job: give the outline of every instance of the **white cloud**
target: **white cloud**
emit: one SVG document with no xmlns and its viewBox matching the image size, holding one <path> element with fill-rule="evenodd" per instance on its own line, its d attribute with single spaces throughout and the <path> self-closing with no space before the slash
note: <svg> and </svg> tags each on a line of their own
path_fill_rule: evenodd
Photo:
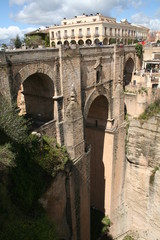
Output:
<svg viewBox="0 0 160 240">
<path fill-rule="evenodd" d="M 31 0 L 10 0 L 9 3 L 10 6 L 15 5 L 13 4 L 19 5 L 23 5 L 28 2 L 31 2 Z"/>
<path fill-rule="evenodd" d="M 10 39 L 14 39 L 16 36 L 18 34 L 20 38 L 23 38 L 25 33 L 35 30 L 35 28 L 20 29 L 19 27 L 15 26 L 11 26 L 7 28 L 0 28 L 0 42 L 3 43 L 1 42 L 5 43 L 9 43 Z"/>
<path fill-rule="evenodd" d="M 93 14 L 98 12 L 103 14 L 106 15 L 110 15 L 113 10 L 117 11 L 118 10 L 122 12 L 123 11 L 127 11 L 128 8 L 133 7 L 131 8 L 136 8 L 142 4 L 142 0 L 88 0 L 82 1 L 64 0 L 58 1 L 60 0 L 44 0 L 46 1 L 35 0 L 29 1 L 31 0 L 11 0 L 9 1 L 13 4 L 20 4 L 25 3 L 25 7 L 24 5 L 18 13 L 11 17 L 13 18 L 13 19 L 20 22 L 34 24 L 51 25 L 58 22 L 65 17 L 68 18 L 74 17 L 76 15 L 80 15 L 85 12 L 87 14 Z"/>
<path fill-rule="evenodd" d="M 147 16 L 141 12 L 136 14 L 132 16 L 131 15 L 131 20 L 133 23 L 145 26 L 151 29 L 152 30 L 159 30 L 160 28 L 160 19 L 156 18 L 152 18 Z"/>
</svg>

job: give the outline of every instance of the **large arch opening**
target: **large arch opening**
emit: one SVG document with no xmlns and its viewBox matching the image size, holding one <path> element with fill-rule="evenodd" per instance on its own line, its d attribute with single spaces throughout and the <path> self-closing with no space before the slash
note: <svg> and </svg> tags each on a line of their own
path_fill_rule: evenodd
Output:
<svg viewBox="0 0 160 240">
<path fill-rule="evenodd" d="M 97 233 L 101 228 L 101 221 L 105 214 L 105 171 L 103 159 L 104 150 L 105 132 L 108 116 L 108 101 L 106 97 L 102 95 L 97 96 L 90 106 L 86 121 L 85 130 L 85 136 L 86 146 L 91 146 L 90 172 L 90 196 L 91 218 L 91 239 L 94 239 L 95 230 L 95 226 L 99 226 L 97 229 Z M 98 238 L 98 234 L 97 236 L 96 240 Z"/>
<path fill-rule="evenodd" d="M 124 69 L 124 74 L 123 85 L 124 87 L 130 84 L 130 83 L 132 79 L 132 74 L 134 70 L 134 62 L 132 58 L 129 58 L 126 63 Z"/>
<path fill-rule="evenodd" d="M 104 141 L 106 125 L 108 117 L 108 102 L 106 97 L 101 95 L 96 98 L 92 103 L 89 110 L 86 122 L 85 131 L 86 146 L 87 145 L 91 145 L 91 162 L 90 166 L 91 188 L 90 197 L 91 195 L 91 206 L 96 208 L 97 209 L 102 212 L 104 212 L 104 199 L 105 187 L 104 174 L 103 153 Z"/>
<path fill-rule="evenodd" d="M 53 119 L 54 117 L 54 107 L 53 102 L 54 90 L 54 86 L 53 82 L 48 75 L 41 73 L 36 73 L 31 75 L 24 81 L 19 90 L 17 98 L 17 104 L 20 110 L 20 114 L 22 115 L 26 115 L 26 117 L 32 118 L 33 122 L 38 124 L 39 125 L 43 124 Z"/>
</svg>

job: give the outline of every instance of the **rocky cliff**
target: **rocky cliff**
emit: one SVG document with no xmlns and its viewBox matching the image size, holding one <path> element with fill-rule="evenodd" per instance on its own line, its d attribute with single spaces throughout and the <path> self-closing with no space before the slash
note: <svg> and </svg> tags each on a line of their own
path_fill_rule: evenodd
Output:
<svg viewBox="0 0 160 240">
<path fill-rule="evenodd" d="M 125 197 L 127 207 L 128 217 L 128 230 L 131 230 L 130 234 L 136 239 L 141 240 L 156 240 L 160 239 L 160 172 L 160 168 L 159 170 L 160 162 L 160 115 L 158 115 L 144 122 L 139 120 L 131 120 L 129 126 L 126 147 L 126 158 L 127 156 L 126 165 Z"/>
</svg>

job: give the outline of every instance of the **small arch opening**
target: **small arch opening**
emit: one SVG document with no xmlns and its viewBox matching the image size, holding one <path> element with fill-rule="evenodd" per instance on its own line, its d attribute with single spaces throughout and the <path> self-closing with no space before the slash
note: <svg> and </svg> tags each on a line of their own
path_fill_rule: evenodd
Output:
<svg viewBox="0 0 160 240">
<path fill-rule="evenodd" d="M 87 39 L 86 42 L 87 45 L 91 45 L 92 43 L 91 39 Z"/>
<path fill-rule="evenodd" d="M 99 70 L 97 70 L 96 73 L 96 83 L 98 84 L 100 81 L 100 76 L 101 74 Z"/>
<path fill-rule="evenodd" d="M 84 42 L 81 38 L 78 42 L 78 43 L 80 46 L 84 45 Z"/>
<path fill-rule="evenodd" d="M 129 58 L 126 63 L 124 69 L 124 76 L 123 85 L 125 89 L 125 86 L 129 85 L 132 79 L 132 74 L 134 70 L 134 62 L 132 58 Z"/>
</svg>

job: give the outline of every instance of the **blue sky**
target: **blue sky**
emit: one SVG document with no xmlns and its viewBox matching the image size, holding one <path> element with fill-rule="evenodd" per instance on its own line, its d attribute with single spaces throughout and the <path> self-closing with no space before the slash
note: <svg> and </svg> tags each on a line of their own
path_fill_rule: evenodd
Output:
<svg viewBox="0 0 160 240">
<path fill-rule="evenodd" d="M 142 25 L 147 27 L 153 30 L 160 30 L 160 0 L 144 0 L 146 1 L 138 0 L 83 0 L 79 1 L 75 0 L 7 0 L 1 0 L 0 15 L 0 43 L 4 42 L 9 42 L 9 40 L 14 38 L 18 33 L 21 38 L 23 38 L 24 34 L 33 30 L 40 27 L 50 26 L 61 21 L 64 17 L 68 18 L 72 18 L 76 15 L 80 15 L 84 13 L 89 14 L 95 14 L 98 12 L 108 16 L 115 17 L 119 21 L 124 18 L 128 20 L 129 22 Z"/>
</svg>

